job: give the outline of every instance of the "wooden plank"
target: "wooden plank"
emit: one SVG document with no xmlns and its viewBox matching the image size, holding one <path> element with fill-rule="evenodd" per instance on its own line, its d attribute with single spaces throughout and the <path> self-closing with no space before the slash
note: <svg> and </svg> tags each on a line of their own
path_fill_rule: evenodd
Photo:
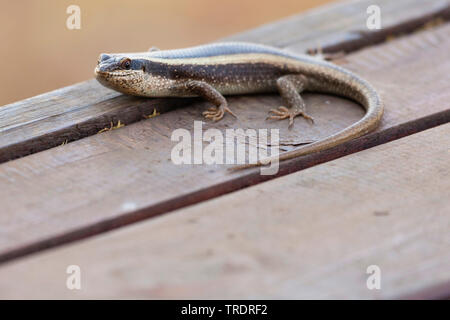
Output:
<svg viewBox="0 0 450 320">
<path fill-rule="evenodd" d="M 161 114 L 178 106 L 189 106 L 191 100 L 153 99 L 141 99 L 121 96 L 91 80 L 83 83 L 68 87 L 12 104 L 0 108 L 0 163 L 54 147 L 92 135 L 113 123 L 117 124 L 118 120 L 125 124 L 129 124 L 141 120 L 144 116 L 152 113 L 155 107 Z M 384 39 L 388 36 L 410 31 L 415 28 L 437 17 L 446 20 L 450 19 L 449 0 L 435 0 L 424 2 L 420 0 L 399 0 L 395 1 L 381 0 L 364 0 L 356 2 L 352 1 L 316 10 L 273 24 L 268 25 L 227 39 L 260 42 L 290 49 L 300 52 L 322 45 L 328 51 L 337 51 L 342 50 L 351 51 Z M 358 30 L 365 30 L 366 8 L 374 3 L 382 8 L 383 18 L 383 31 L 379 32 L 361 34 Z"/>
<path fill-rule="evenodd" d="M 450 123 L 414 135 L 243 190 L 100 236 L 23 259 L 0 268 L 0 298 L 134 298 L 179 299 L 318 298 L 370 299 L 408 297 L 437 298 L 450 297 L 450 178 Z M 69 264 L 81 267 L 81 290 L 67 290 L 65 270 Z M 367 290 L 367 268 L 375 264 L 381 269 L 381 290 Z"/>
<path fill-rule="evenodd" d="M 275 176 L 261 176 L 258 169 L 230 174 L 224 166 L 175 166 L 169 159 L 174 142 L 169 141 L 171 134 L 176 127 L 192 130 L 194 120 L 198 119 L 206 104 L 198 103 L 189 108 L 181 109 L 110 132 L 89 137 L 63 146 L 0 165 L 0 198 L 2 202 L 2 214 L 0 218 L 0 262 L 66 242 L 85 237 L 201 201 L 269 179 Z M 355 70 L 374 84 L 380 91 L 386 103 L 386 112 L 381 126 L 376 132 L 327 151 L 282 163 L 278 176 L 292 172 L 450 121 L 449 99 L 450 93 L 448 89 L 450 64 L 448 53 L 450 49 L 450 25 L 443 26 L 360 51 L 347 57 L 346 67 Z M 320 95 L 310 95 L 305 98 L 310 111 L 318 121 L 313 127 L 305 121 L 297 121 L 295 130 L 287 131 L 286 124 L 270 123 L 276 127 L 281 126 L 281 139 L 296 144 L 311 138 L 320 138 L 344 127 L 361 115 L 361 108 L 343 99 Z M 245 128 L 252 125 L 256 128 L 267 127 L 264 119 L 268 109 L 279 104 L 279 98 L 274 95 L 230 98 L 230 104 L 241 120 L 228 117 L 218 124 L 206 124 L 205 129 L 215 127 L 221 130 L 236 127 Z"/>
<path fill-rule="evenodd" d="M 450 20 L 450 4 L 448 0 L 424 2 L 419 0 L 391 1 L 361 1 L 356 0 L 352 1 L 340 2 L 304 13 L 300 20 L 297 16 L 263 26 L 258 29 L 246 32 L 227 38 L 227 40 L 242 40 L 260 43 L 269 43 L 275 46 L 301 51 L 311 51 L 319 46 L 326 52 L 351 52 L 367 46 L 383 42 L 388 38 L 412 32 L 436 19 L 444 21 Z M 366 9 L 372 5 L 380 6 L 382 21 L 382 30 L 368 31 L 366 24 L 367 18 Z"/>
<path fill-rule="evenodd" d="M 180 99 L 143 99 L 122 95 L 111 90 L 103 87 L 95 80 L 90 80 L 5 106 L 0 108 L 0 163 L 54 147 L 95 134 L 106 127 L 110 127 L 112 122 L 115 126 L 120 121 L 125 124 L 132 123 L 144 119 L 156 109 L 161 113 L 169 111 L 178 106 L 186 104 L 186 100 Z"/>
</svg>

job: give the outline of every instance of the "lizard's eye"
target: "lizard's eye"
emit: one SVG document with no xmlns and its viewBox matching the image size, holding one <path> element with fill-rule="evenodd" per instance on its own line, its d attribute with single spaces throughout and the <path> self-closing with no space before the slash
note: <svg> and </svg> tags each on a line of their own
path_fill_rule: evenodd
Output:
<svg viewBox="0 0 450 320">
<path fill-rule="evenodd" d="M 131 60 L 128 58 L 123 59 L 120 63 L 120 66 L 124 69 L 128 69 L 126 70 L 130 69 L 131 65 Z"/>
</svg>

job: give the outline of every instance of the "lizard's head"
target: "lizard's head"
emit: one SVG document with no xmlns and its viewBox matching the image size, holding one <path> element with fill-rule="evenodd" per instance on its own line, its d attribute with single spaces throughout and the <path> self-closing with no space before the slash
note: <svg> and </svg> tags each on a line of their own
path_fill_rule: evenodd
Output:
<svg viewBox="0 0 450 320">
<path fill-rule="evenodd" d="M 123 93 L 135 95 L 141 95 L 141 91 L 144 90 L 145 68 L 145 62 L 140 59 L 135 59 L 125 56 L 127 55 L 107 54 L 101 54 L 98 60 L 97 66 L 95 69 L 95 74 L 98 81 L 105 86 Z"/>
</svg>

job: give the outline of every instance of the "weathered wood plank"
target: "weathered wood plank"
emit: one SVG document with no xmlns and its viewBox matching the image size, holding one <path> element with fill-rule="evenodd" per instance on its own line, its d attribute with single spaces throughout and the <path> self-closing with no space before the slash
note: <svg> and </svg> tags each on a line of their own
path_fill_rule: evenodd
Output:
<svg viewBox="0 0 450 320">
<path fill-rule="evenodd" d="M 2 207 L 0 218 L 0 260 L 6 260 L 72 240 L 81 238 L 207 199 L 272 178 L 274 176 L 260 176 L 258 169 L 231 174 L 222 166 L 176 166 L 169 160 L 173 143 L 169 137 L 175 128 L 192 129 L 194 120 L 198 119 L 205 103 L 198 103 L 189 108 L 181 109 L 110 132 L 86 138 L 67 145 L 0 165 L 0 196 Z M 439 28 L 420 33 L 367 49 L 348 56 L 346 67 L 355 69 L 379 89 L 386 103 L 386 112 L 381 126 L 376 132 L 328 151 L 281 163 L 279 175 L 286 174 L 437 125 L 450 121 L 449 90 L 450 61 L 447 56 L 450 51 L 450 25 L 445 25 Z M 319 95 L 310 95 L 305 98 L 310 110 L 318 122 L 313 127 L 305 121 L 297 121 L 295 130 L 287 134 L 286 124 L 271 124 L 284 128 L 281 132 L 282 139 L 300 142 L 310 137 L 320 137 L 345 126 L 361 114 L 360 108 L 342 99 Z M 241 121 L 228 117 L 218 124 L 205 124 L 205 129 L 215 127 L 221 130 L 232 127 L 247 127 L 251 121 L 257 127 L 264 127 L 264 120 L 267 110 L 278 103 L 278 97 L 270 96 L 235 97 L 230 100 L 230 105 L 240 117 Z"/>
<path fill-rule="evenodd" d="M 144 115 L 152 114 L 154 107 L 161 113 L 179 106 L 189 106 L 189 100 L 154 99 L 141 99 L 121 96 L 114 92 L 102 87 L 93 80 L 65 88 L 12 104 L 0 108 L 0 163 L 57 146 L 65 142 L 69 142 L 92 135 L 102 129 L 118 122 L 128 124 L 141 120 Z M 227 40 L 244 40 L 264 43 L 295 50 L 299 52 L 322 45 L 327 51 L 352 50 L 384 39 L 387 35 L 407 32 L 431 19 L 438 17 L 449 19 L 449 0 L 435 0 L 425 2 L 421 0 L 400 0 L 396 1 L 380 0 L 363 0 L 363 1 L 344 3 L 313 11 L 230 38 Z M 383 32 L 361 34 L 353 31 L 365 30 L 366 7 L 375 3 L 382 8 Z"/>
<path fill-rule="evenodd" d="M 320 46 L 324 52 L 351 52 L 367 46 L 383 42 L 389 37 L 393 37 L 411 32 L 433 20 L 440 19 L 444 21 L 450 20 L 450 1 L 446 0 L 425 2 L 420 0 L 390 1 L 379 0 L 371 1 L 354 1 L 341 2 L 305 13 L 301 19 L 297 16 L 263 26 L 255 30 L 244 32 L 226 39 L 233 40 L 243 40 L 261 43 L 269 43 L 275 46 L 301 51 L 309 51 Z M 367 18 L 366 9 L 371 5 L 377 5 L 381 8 L 382 30 L 368 31 L 366 24 Z"/>
<path fill-rule="evenodd" d="M 450 296 L 450 201 L 450 153 L 450 123 L 408 137 L 224 196 L 110 233 L 23 259 L 0 268 L 0 298 L 198 298 L 202 299 L 293 298 L 393 298 L 404 297 L 441 298 Z M 67 265 L 77 265 L 81 267 L 82 290 L 66 290 Z M 366 268 L 375 264 L 381 269 L 381 290 L 368 290 Z"/>
<path fill-rule="evenodd" d="M 162 113 L 184 104 L 192 100 L 174 99 L 142 99 L 122 95 L 111 90 L 103 87 L 95 80 L 90 80 L 82 83 L 60 89 L 22 101 L 5 106 L 0 108 L 0 163 L 57 146 L 95 134 L 105 127 L 110 127 L 111 122 L 115 125 L 120 121 L 124 124 L 132 123 L 144 119 L 156 109 Z"/>
</svg>

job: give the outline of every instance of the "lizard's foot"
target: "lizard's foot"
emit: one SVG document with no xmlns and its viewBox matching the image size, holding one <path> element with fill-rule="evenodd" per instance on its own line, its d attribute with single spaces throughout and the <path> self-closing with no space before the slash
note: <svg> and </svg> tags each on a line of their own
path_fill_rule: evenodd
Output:
<svg viewBox="0 0 450 320">
<path fill-rule="evenodd" d="M 289 119 L 289 128 L 293 125 L 295 117 L 300 115 L 304 117 L 305 119 L 310 120 L 313 124 L 314 120 L 311 116 L 300 110 L 295 110 L 289 109 L 283 106 L 281 106 L 277 109 L 271 109 L 268 114 L 273 113 L 273 115 L 269 115 L 266 119 L 271 119 L 278 120 Z"/>
<path fill-rule="evenodd" d="M 213 107 L 208 109 L 208 110 L 203 112 L 203 116 L 207 119 L 210 119 L 216 122 L 220 120 L 224 117 L 225 112 L 227 112 L 237 118 L 237 116 L 226 106 L 220 105 L 222 106 L 217 107 Z"/>
</svg>

